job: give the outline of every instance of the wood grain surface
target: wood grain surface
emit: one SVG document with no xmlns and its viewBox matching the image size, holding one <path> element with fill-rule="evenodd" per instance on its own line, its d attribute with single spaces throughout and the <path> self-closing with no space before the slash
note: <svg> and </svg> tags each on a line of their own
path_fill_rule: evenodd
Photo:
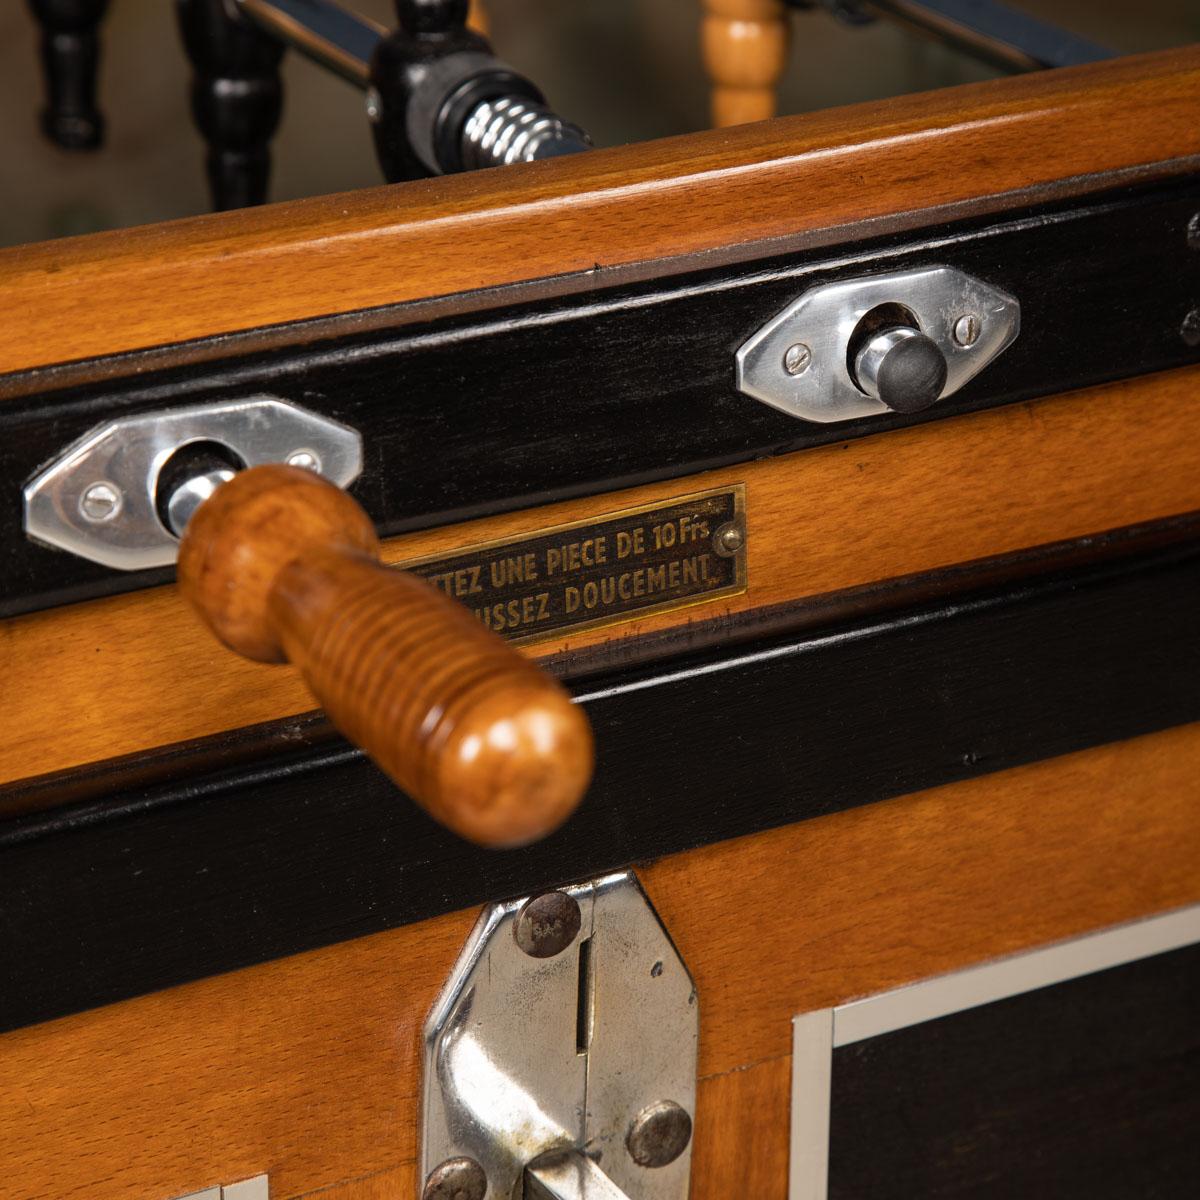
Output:
<svg viewBox="0 0 1200 1200">
<path fill-rule="evenodd" d="M 440 822 L 472 841 L 491 846 L 517 846 L 545 837 L 573 813 L 590 781 L 593 763 L 592 735 L 586 718 L 561 685 L 474 618 L 468 609 L 419 576 L 385 567 L 371 520 L 350 495 L 311 471 L 283 464 L 265 464 L 238 473 L 201 506 L 185 528 L 179 551 L 179 591 L 217 637 L 236 652 L 257 662 L 291 662 L 335 727 L 370 756 L 397 785 Z"/>
<path fill-rule="evenodd" d="M 1197 818 L 1200 725 L 1191 725 L 682 854 L 643 867 L 642 879 L 698 984 L 702 1016 L 694 1200 L 784 1200 L 791 1016 L 979 961 L 1200 901 L 1200 822 Z M 419 1027 L 477 914 L 462 912 L 7 1034 L 0 1044 L 0 1197 L 7 1200 L 167 1200 L 199 1188 L 268 1171 L 275 1200 L 320 1193 L 348 1200 L 411 1197 L 416 1149 Z"/>
<path fill-rule="evenodd" d="M 397 562 L 717 486 L 745 483 L 748 527 L 748 589 L 743 595 L 535 644 L 525 649 L 535 657 L 575 652 L 719 616 L 746 612 L 1200 509 L 1200 370 L 1184 369 L 695 476 L 396 538 L 384 547 L 387 561 Z M 170 586 L 0 622 L 7 685 L 22 702 L 8 706 L 0 740 L 0 784 L 308 711 L 313 705 L 295 670 L 241 660 L 215 642 Z"/>
<path fill-rule="evenodd" d="M 657 275 L 692 264 L 753 257 L 771 239 L 778 249 L 846 236 L 849 225 L 865 236 L 970 211 L 993 211 L 1029 202 L 1031 191 L 1053 184 L 1084 191 L 1114 185 L 1112 173 L 1149 166 L 1166 173 L 1195 169 L 1183 159 L 1200 154 L 1200 47 L 991 82 L 535 163 L 0 251 L 0 286 L 11 300 L 0 333 L 0 373 L 392 303 L 577 273 L 572 286 L 585 289 L 610 267 Z"/>
</svg>

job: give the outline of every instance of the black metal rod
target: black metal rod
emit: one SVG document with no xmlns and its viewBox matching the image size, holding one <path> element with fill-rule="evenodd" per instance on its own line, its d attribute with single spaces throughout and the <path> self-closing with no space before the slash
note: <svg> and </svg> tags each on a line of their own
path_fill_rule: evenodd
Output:
<svg viewBox="0 0 1200 1200">
<path fill-rule="evenodd" d="M 881 16 L 958 47 L 975 57 L 1010 71 L 1027 71 L 1076 65 L 1114 57 L 1113 52 L 1104 47 L 994 0 L 865 0 L 863 7 Z"/>
<path fill-rule="evenodd" d="M 348 81 L 365 89 L 369 86 L 371 58 L 378 43 L 388 32 L 387 28 L 353 12 L 330 0 L 236 0 L 239 10 L 253 23 L 319 64 L 326 67 Z"/>
</svg>

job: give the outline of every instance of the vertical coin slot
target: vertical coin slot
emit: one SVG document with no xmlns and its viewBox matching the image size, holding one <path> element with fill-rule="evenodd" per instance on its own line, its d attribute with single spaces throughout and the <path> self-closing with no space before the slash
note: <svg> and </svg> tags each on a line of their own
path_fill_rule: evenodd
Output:
<svg viewBox="0 0 1200 1200">
<path fill-rule="evenodd" d="M 578 956 L 576 1031 L 576 1055 L 586 1054 L 589 1048 L 591 1029 L 591 938 L 580 941 Z"/>
</svg>

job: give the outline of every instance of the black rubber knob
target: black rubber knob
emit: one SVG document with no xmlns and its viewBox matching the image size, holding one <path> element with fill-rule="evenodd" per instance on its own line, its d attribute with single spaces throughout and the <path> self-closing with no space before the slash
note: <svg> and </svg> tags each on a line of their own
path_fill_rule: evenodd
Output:
<svg viewBox="0 0 1200 1200">
<path fill-rule="evenodd" d="M 855 366 L 856 381 L 861 389 L 896 412 L 915 413 L 932 406 L 940 397 L 947 381 L 947 362 L 942 352 L 934 341 L 917 330 L 905 325 L 880 331 L 873 335 L 859 351 Z"/>
</svg>

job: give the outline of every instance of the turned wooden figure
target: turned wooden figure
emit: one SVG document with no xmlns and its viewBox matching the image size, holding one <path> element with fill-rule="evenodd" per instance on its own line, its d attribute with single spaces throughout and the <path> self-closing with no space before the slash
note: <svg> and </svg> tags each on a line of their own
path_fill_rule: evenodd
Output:
<svg viewBox="0 0 1200 1200">
<path fill-rule="evenodd" d="M 785 66 L 789 37 L 786 8 L 782 0 L 703 0 L 702 47 L 705 65 L 712 83 L 711 104 L 713 126 L 727 126 L 768 119 L 776 113 L 776 86 Z"/>
</svg>

